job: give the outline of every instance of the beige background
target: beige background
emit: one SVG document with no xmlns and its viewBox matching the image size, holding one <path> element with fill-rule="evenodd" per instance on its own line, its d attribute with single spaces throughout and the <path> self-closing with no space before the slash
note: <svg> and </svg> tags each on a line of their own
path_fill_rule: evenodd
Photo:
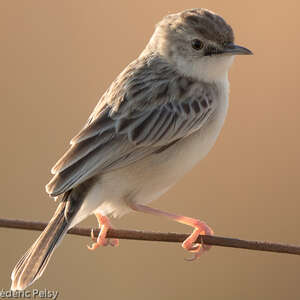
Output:
<svg viewBox="0 0 300 300">
<path fill-rule="evenodd" d="M 153 1 L 62 1 L 0 0 L 0 79 L 1 175 L 1 217 L 20 218 L 30 220 L 48 220 L 57 205 L 45 193 L 44 186 L 50 178 L 50 168 L 66 149 L 71 138 L 82 126 L 98 99 L 118 73 L 141 52 L 152 32 L 154 25 L 167 13 L 202 6 L 220 13 L 235 28 L 236 42 L 253 50 L 254 56 L 237 58 L 230 73 L 231 89 L 229 114 L 224 128 L 216 145 L 207 158 L 153 206 L 206 220 L 218 235 L 300 244 L 299 192 L 299 141 L 300 113 L 299 92 L 300 41 L 299 32 L 300 24 L 299 1 L 210 1 L 175 0 Z M 86 248 L 87 238 L 67 237 L 54 256 L 45 274 L 32 288 L 59 289 L 61 299 L 195 299 L 299 299 L 300 258 L 296 256 L 262 253 L 215 247 L 199 261 L 190 264 L 182 259 L 188 255 L 178 245 L 146 242 L 122 241 L 119 249 L 103 248 L 91 253 Z M 15 263 L 37 236 L 36 232 L 1 229 L 0 288 L 8 289 L 10 285 L 10 273 Z M 113 222 L 116 227 L 165 231 L 189 232 L 189 228 L 152 216 L 133 214 Z M 96 220 L 92 217 L 83 225 L 96 225 Z"/>
</svg>

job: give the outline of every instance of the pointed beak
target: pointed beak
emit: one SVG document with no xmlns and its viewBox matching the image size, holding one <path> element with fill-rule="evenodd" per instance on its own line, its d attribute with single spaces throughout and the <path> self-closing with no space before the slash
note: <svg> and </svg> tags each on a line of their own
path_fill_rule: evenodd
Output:
<svg viewBox="0 0 300 300">
<path fill-rule="evenodd" d="M 237 45 L 233 44 L 229 44 L 223 49 L 223 53 L 227 54 L 238 55 L 253 55 L 252 51 L 244 47 Z"/>
</svg>

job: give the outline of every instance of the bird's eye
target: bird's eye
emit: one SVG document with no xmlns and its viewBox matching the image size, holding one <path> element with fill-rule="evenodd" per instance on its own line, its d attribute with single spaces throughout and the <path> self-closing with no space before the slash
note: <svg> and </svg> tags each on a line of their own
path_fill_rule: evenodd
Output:
<svg viewBox="0 0 300 300">
<path fill-rule="evenodd" d="M 196 50 L 201 50 L 204 46 L 204 44 L 201 40 L 197 39 L 193 39 L 191 43 L 193 48 Z"/>
</svg>

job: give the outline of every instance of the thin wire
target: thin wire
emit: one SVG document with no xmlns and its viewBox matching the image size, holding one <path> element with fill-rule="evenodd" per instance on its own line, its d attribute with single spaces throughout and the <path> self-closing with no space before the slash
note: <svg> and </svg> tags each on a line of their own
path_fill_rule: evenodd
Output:
<svg viewBox="0 0 300 300">
<path fill-rule="evenodd" d="M 266 242 L 242 240 L 241 239 L 202 235 L 198 238 L 197 242 L 201 243 L 202 240 L 206 245 L 210 245 L 243 249 L 281 253 L 300 255 L 300 246 L 282 244 Z M 153 232 L 131 230 L 115 229 L 109 229 L 107 233 L 107 238 L 114 238 L 134 240 L 181 243 L 190 235 L 186 234 Z M 42 231 L 47 225 L 47 223 L 12 219 L 2 219 L 0 221 L 0 227 L 5 228 L 23 229 L 28 230 Z M 86 228 L 74 227 L 68 231 L 69 234 L 90 237 L 92 228 Z M 99 235 L 99 229 L 93 229 L 95 235 Z"/>
</svg>

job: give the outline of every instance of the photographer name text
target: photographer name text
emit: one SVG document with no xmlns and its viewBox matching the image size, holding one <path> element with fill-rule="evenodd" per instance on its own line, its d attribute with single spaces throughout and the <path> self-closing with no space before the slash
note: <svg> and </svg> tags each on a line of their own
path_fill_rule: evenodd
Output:
<svg viewBox="0 0 300 300">
<path fill-rule="evenodd" d="M 58 296 L 59 292 L 57 291 L 50 290 L 46 289 L 42 290 L 35 289 L 31 290 L 18 291 L 6 290 L 2 289 L 1 291 L 0 289 L 0 299 L 39 299 L 37 298 L 44 299 L 51 299 L 56 300 Z"/>
</svg>

